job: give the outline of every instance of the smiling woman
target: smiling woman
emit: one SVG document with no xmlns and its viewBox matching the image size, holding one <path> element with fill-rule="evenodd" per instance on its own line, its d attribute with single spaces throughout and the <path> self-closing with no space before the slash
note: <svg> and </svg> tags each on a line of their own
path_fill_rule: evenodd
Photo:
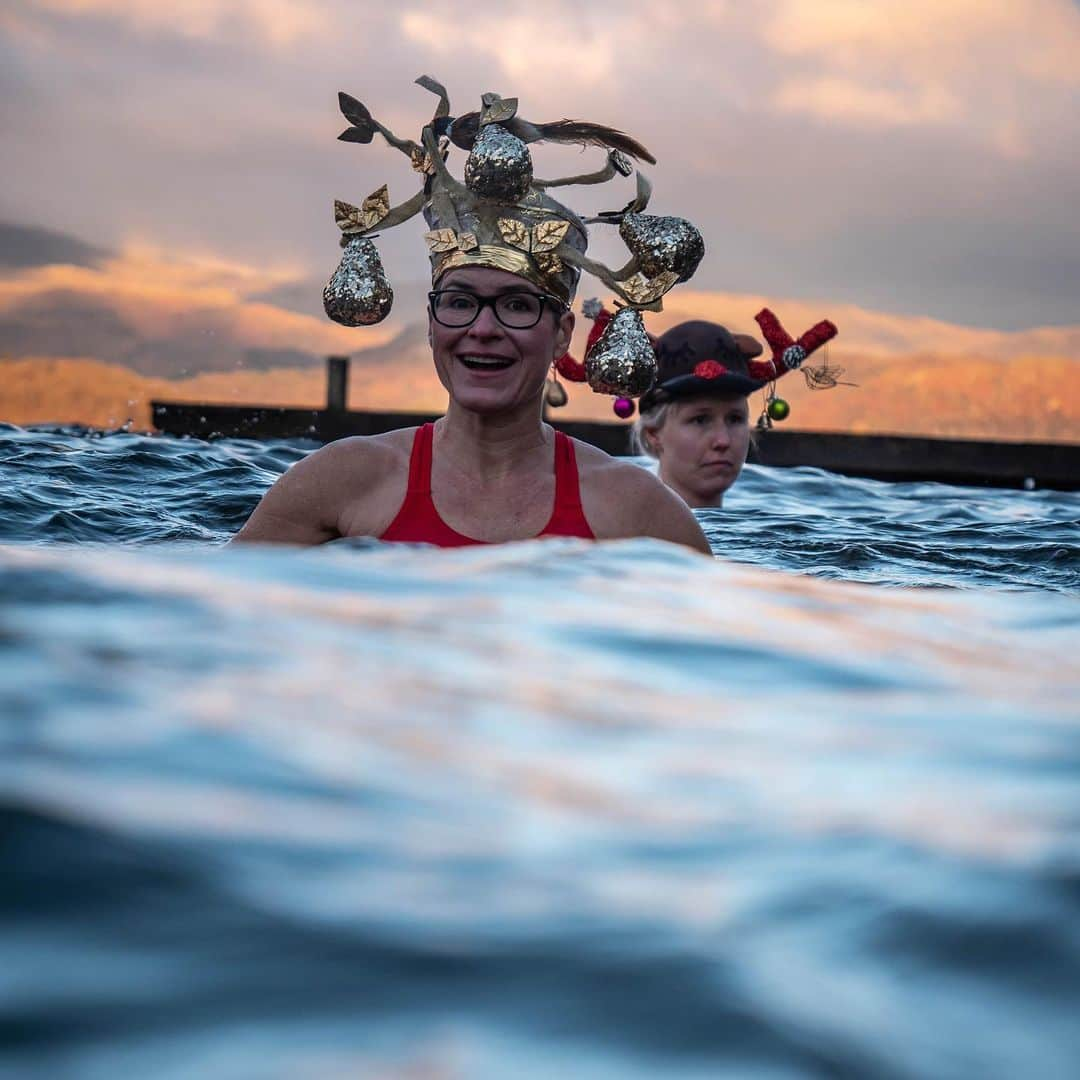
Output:
<svg viewBox="0 0 1080 1080">
<path fill-rule="evenodd" d="M 677 280 L 689 278 L 701 257 L 701 237 L 686 221 L 643 215 L 650 185 L 640 179 L 633 211 L 613 216 L 632 251 L 638 273 L 619 276 L 585 257 L 587 230 L 577 215 L 545 194 L 555 184 L 596 183 L 633 171 L 625 153 L 648 158 L 648 151 L 620 132 L 573 120 L 538 126 L 516 117 L 516 100 L 484 95 L 482 111 L 453 119 L 442 87 L 425 77 L 417 82 L 440 95 L 440 106 L 418 144 L 398 138 L 375 121 L 361 102 L 342 94 L 342 109 L 351 124 L 344 141 L 367 143 L 377 130 L 426 176 L 422 192 L 393 209 L 383 187 L 357 207 L 336 204 L 345 253 L 323 296 L 328 315 L 349 326 L 369 326 L 388 315 L 394 296 L 369 235 L 424 211 L 434 290 L 429 294 L 428 331 L 435 369 L 448 395 L 447 414 L 433 425 L 335 442 L 297 463 L 267 492 L 236 540 L 314 544 L 353 535 L 450 547 L 555 536 L 601 539 L 646 536 L 672 541 L 708 553 L 708 543 L 685 503 L 649 473 L 556 432 L 541 419 L 545 385 L 552 363 L 567 351 L 575 323 L 570 307 L 582 268 L 600 276 L 626 303 L 605 342 L 599 342 L 593 388 L 605 393 L 641 392 L 651 383 L 656 361 L 641 324 L 640 307 L 653 305 Z M 529 143 L 547 139 L 601 143 L 607 150 L 606 166 L 597 172 L 560 181 L 533 181 Z M 445 162 L 452 144 L 470 149 L 463 184 L 449 174 Z"/>
</svg>

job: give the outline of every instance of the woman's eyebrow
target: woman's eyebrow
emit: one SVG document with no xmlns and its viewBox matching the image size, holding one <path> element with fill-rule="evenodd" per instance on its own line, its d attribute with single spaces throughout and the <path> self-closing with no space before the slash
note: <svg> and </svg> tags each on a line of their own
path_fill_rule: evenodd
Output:
<svg viewBox="0 0 1080 1080">
<path fill-rule="evenodd" d="M 466 292 L 479 298 L 486 298 L 514 293 L 539 297 L 545 294 L 512 284 L 496 287 L 492 293 L 481 293 L 472 287 L 464 286 L 448 285 L 442 290 L 436 291 L 449 291 Z"/>
</svg>

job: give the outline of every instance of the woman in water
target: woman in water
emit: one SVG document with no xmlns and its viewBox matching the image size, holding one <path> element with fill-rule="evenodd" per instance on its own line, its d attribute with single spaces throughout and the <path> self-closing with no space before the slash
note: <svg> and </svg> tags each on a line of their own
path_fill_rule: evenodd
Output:
<svg viewBox="0 0 1080 1080">
<path fill-rule="evenodd" d="M 686 506 L 647 472 L 554 431 L 541 420 L 543 394 L 552 360 L 566 352 L 574 324 L 573 314 L 556 298 L 540 292 L 529 280 L 493 267 L 463 266 L 440 277 L 429 304 L 429 336 L 436 371 L 450 398 L 446 415 L 433 425 L 337 441 L 298 462 L 267 492 L 236 540 L 315 544 L 346 536 L 374 536 L 390 541 L 426 542 L 444 546 L 502 542 L 555 535 L 602 539 L 650 535 L 709 552 L 704 536 Z"/>
<path fill-rule="evenodd" d="M 484 94 L 483 111 L 452 119 L 444 89 L 425 76 L 417 82 L 440 95 L 440 106 L 418 143 L 394 137 L 356 99 L 341 95 L 342 110 L 352 126 L 342 138 L 365 144 L 377 130 L 425 177 L 423 188 L 409 201 L 391 209 L 385 186 L 356 208 L 340 202 L 334 207 L 346 251 L 323 296 L 329 317 L 350 326 L 370 325 L 388 314 L 393 295 L 369 236 L 424 211 L 434 290 L 429 294 L 428 333 L 436 372 L 450 398 L 445 416 L 432 425 L 337 441 L 298 462 L 269 489 L 235 539 L 310 544 L 359 535 L 447 547 L 561 536 L 595 539 L 652 536 L 709 553 L 707 541 L 686 505 L 649 473 L 558 433 L 541 420 L 546 380 L 554 360 L 566 352 L 574 326 L 571 305 L 582 267 L 610 276 L 612 272 L 584 257 L 588 232 L 578 216 L 546 194 L 547 188 L 568 183 L 596 183 L 632 170 L 624 152 L 651 159 L 644 148 L 619 132 L 574 120 L 539 126 L 516 117 L 516 100 Z M 669 219 L 646 219 L 649 185 L 639 182 L 637 232 L 628 232 L 650 267 L 658 244 L 665 260 L 681 244 L 687 256 L 654 280 L 639 276 L 631 288 L 645 305 L 694 271 L 703 251 L 699 233 L 684 221 L 673 236 Z M 562 181 L 533 182 L 529 144 L 550 138 L 599 143 L 608 148 L 606 168 Z M 634 386 L 654 360 L 630 291 L 613 282 L 628 305 L 619 333 L 612 333 L 605 378 L 597 388 L 613 394 L 618 377 Z M 445 161 L 452 145 L 470 149 L 463 184 L 448 173 Z"/>
<path fill-rule="evenodd" d="M 749 376 L 748 362 L 763 351 L 759 343 L 748 335 L 733 335 L 717 323 L 694 321 L 676 325 L 657 341 L 658 374 L 655 386 L 642 397 L 634 434 L 637 450 L 659 460 L 659 477 L 692 508 L 721 507 L 724 495 L 737 479 L 744 464 L 752 438 L 748 396 L 766 384 Z"/>
</svg>

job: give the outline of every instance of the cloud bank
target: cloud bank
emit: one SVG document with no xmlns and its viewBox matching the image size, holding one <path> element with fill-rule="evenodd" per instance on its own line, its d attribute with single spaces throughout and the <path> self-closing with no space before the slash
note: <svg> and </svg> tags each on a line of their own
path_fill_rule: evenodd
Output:
<svg viewBox="0 0 1080 1080">
<path fill-rule="evenodd" d="M 413 133 L 430 112 L 430 97 L 409 83 L 423 71 L 443 78 L 461 108 L 489 88 L 520 96 L 524 113 L 544 119 L 582 115 L 630 130 L 656 152 L 656 207 L 685 214 L 702 226 L 710 248 L 695 284 L 701 289 L 784 296 L 1007 330 L 1076 322 L 1080 274 L 1080 221 L 1072 208 L 1079 185 L 1080 10 L 1072 0 L 948 0 L 765 0 L 752 4 L 709 2 L 685 9 L 657 3 L 506 2 L 482 15 L 466 0 L 386 5 L 340 0 L 311 5 L 279 0 L 180 0 L 164 8 L 147 0 L 10 0 L 0 15 L 0 108 L 8 160 L 0 216 L 79 235 L 95 247 L 126 251 L 137 245 L 249 264 L 288 265 L 300 275 L 325 276 L 337 258 L 330 200 L 360 198 L 387 180 L 394 195 L 407 195 L 416 181 L 399 156 L 379 145 L 360 148 L 337 143 L 336 90 L 348 88 L 399 131 Z M 424 260 L 418 238 L 409 226 L 386 235 L 382 248 L 393 280 L 414 281 Z"/>
</svg>

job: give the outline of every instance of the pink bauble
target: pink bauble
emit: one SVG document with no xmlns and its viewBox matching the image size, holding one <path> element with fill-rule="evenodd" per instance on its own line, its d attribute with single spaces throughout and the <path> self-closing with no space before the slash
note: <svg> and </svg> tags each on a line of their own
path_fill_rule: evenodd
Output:
<svg viewBox="0 0 1080 1080">
<path fill-rule="evenodd" d="M 635 404 L 633 400 L 625 397 L 617 397 L 613 404 L 613 410 L 616 416 L 622 419 L 626 419 L 632 416 L 635 411 Z"/>
</svg>

